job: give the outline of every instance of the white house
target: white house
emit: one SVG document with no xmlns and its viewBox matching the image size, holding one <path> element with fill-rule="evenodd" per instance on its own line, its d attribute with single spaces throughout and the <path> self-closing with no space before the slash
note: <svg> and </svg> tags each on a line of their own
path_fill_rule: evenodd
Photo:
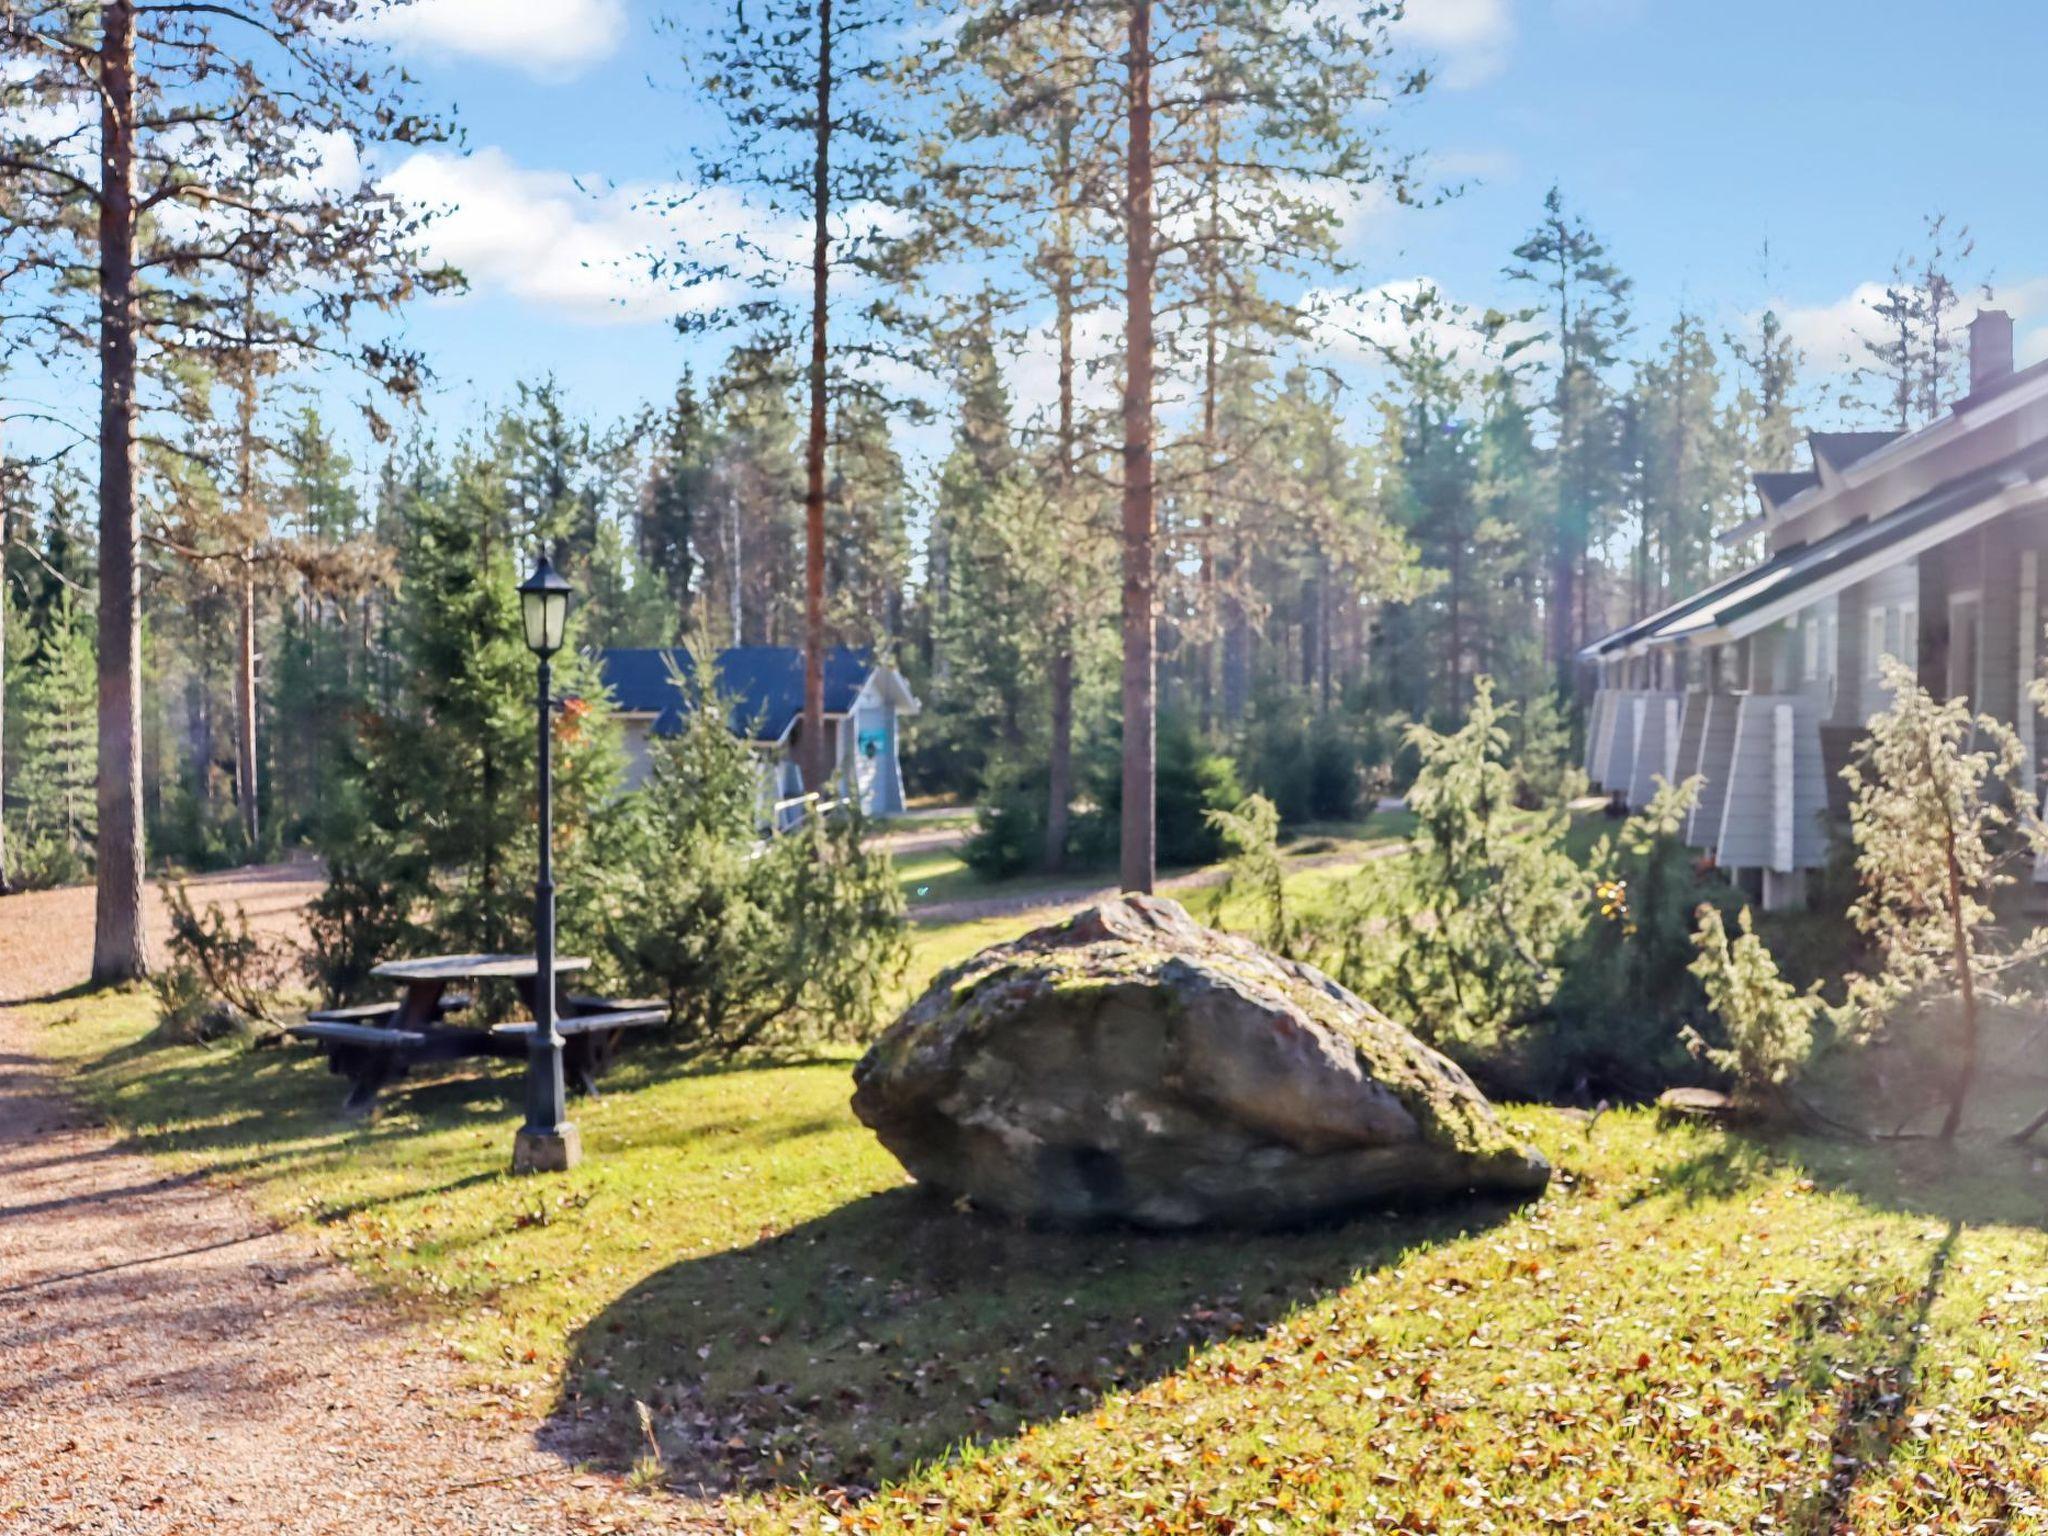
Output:
<svg viewBox="0 0 2048 1536">
<path fill-rule="evenodd" d="M 878 662 L 868 650 L 839 647 L 826 652 L 824 674 L 826 728 L 832 735 L 840 784 L 856 789 L 865 814 L 892 815 L 904 809 L 899 753 L 899 720 L 917 714 L 921 707 L 899 672 Z M 734 701 L 730 725 L 760 750 L 768 776 L 766 788 L 771 799 L 790 799 L 803 791 L 796 753 L 803 725 L 803 652 L 796 647 L 742 646 L 721 651 L 715 660 L 720 690 Z M 687 653 L 668 648 L 602 650 L 599 664 L 626 741 L 629 787 L 639 787 L 651 772 L 651 743 L 655 737 L 675 734 L 693 703 L 685 680 L 691 675 Z"/>
<path fill-rule="evenodd" d="M 1939 419 L 1910 433 L 1814 433 L 1807 469 L 1756 476 L 1763 514 L 1728 537 L 1765 536 L 1765 560 L 1587 646 L 1580 655 L 1598 677 L 1587 733 L 1586 769 L 1597 784 L 1639 806 L 1657 779 L 1702 775 L 1705 787 L 1684 835 L 1773 909 L 1803 901 L 1805 874 L 1825 859 L 1828 818 L 1847 812 L 1840 772 L 1867 719 L 1885 705 L 1877 658 L 1888 653 L 1915 668 L 1923 687 L 2015 725 L 2034 784 L 2042 729 L 2025 689 L 2041 668 L 2043 567 L 2048 565 L 2048 362 L 2014 370 L 2012 319 L 2002 311 L 1983 311 L 1970 326 L 1970 391 Z"/>
</svg>

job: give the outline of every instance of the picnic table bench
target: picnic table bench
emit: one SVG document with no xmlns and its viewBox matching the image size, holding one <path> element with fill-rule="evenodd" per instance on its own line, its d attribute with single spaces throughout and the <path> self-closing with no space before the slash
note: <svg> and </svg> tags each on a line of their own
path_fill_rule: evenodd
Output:
<svg viewBox="0 0 2048 1536">
<path fill-rule="evenodd" d="M 510 980 L 531 1011 L 537 990 L 538 963 L 532 954 L 463 954 L 386 962 L 372 970 L 376 977 L 404 983 L 405 993 L 396 1000 L 315 1011 L 288 1033 L 327 1047 L 329 1070 L 350 1080 L 344 1112 L 361 1115 L 371 1111 L 379 1092 L 418 1064 L 482 1057 L 525 1061 L 535 1025 L 529 1020 L 484 1027 L 447 1023 L 448 1016 L 471 1006 L 471 996 L 447 990 L 455 981 Z M 594 1092 L 594 1079 L 609 1065 L 626 1030 L 664 1021 L 668 1010 L 653 1000 L 613 1000 L 574 993 L 561 999 L 556 1029 L 564 1042 L 564 1067 L 578 1091 Z M 587 969 L 588 959 L 561 956 L 554 966 L 557 976 Z"/>
</svg>

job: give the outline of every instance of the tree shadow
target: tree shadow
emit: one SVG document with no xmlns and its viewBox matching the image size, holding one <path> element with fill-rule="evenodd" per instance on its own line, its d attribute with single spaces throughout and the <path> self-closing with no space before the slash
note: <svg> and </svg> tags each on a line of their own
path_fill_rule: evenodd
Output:
<svg viewBox="0 0 2048 1536">
<path fill-rule="evenodd" d="M 1776 1156 L 1796 1163 L 1817 1186 L 1847 1192 L 1873 1208 L 1926 1216 L 1966 1226 L 2006 1226 L 2048 1231 L 2048 1149 L 2019 1148 L 2003 1137 L 1980 1134 L 1960 1136 L 1953 1144 L 1924 1139 L 1859 1144 L 1818 1137 L 1791 1138 L 1773 1149 Z"/>
<path fill-rule="evenodd" d="M 1827 1450 L 1827 1480 L 1783 1526 L 1789 1536 L 1831 1536 L 1846 1529 L 1852 1496 L 1864 1482 L 1882 1473 L 1910 1419 L 1916 1400 L 1918 1359 L 1931 1311 L 1939 1295 L 1964 1225 L 1954 1217 L 1934 1249 L 1911 1309 L 1885 1308 L 1869 1321 L 1884 1332 L 1879 1358 L 1861 1371 L 1836 1372 L 1835 1402 Z M 1801 1314 L 1809 1336 L 1844 1328 L 1844 1298 L 1824 1298 Z"/>
<path fill-rule="evenodd" d="M 673 1483 L 702 1493 L 793 1483 L 871 1487 L 963 1446 L 1003 1439 L 1027 1425 L 1089 1410 L 1104 1396 L 1178 1371 L 1195 1351 L 1230 1337 L 1261 1333 L 1361 1274 L 1498 1223 L 1514 1206 L 1478 1201 L 1431 1214 L 1375 1217 L 1282 1232 L 1164 1235 L 1125 1230 L 1051 1231 L 1002 1222 L 906 1187 L 870 1196 L 748 1246 L 683 1261 L 651 1275 L 593 1319 L 572 1341 L 557 1409 L 541 1440 L 564 1456 L 625 1464 L 646 1447 L 636 1403 L 648 1405 Z"/>
</svg>

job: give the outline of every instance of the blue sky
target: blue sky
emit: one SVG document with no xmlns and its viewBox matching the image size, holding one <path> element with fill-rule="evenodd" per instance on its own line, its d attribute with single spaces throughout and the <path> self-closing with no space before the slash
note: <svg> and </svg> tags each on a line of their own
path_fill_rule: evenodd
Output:
<svg viewBox="0 0 2048 1536">
<path fill-rule="evenodd" d="M 1851 340 L 1860 300 L 1935 209 L 1970 225 L 1978 241 L 1977 275 L 1990 275 L 2019 320 L 2023 357 L 2048 356 L 2048 210 L 2039 147 L 2048 141 L 2048 8 L 2021 0 L 1975 0 L 1943 10 L 1880 0 L 1412 0 L 1402 45 L 1437 60 L 1440 84 L 1395 118 L 1400 138 L 1468 185 L 1460 198 L 1431 211 L 1364 210 L 1351 233 L 1360 288 L 1434 280 L 1451 299 L 1475 306 L 1511 301 L 1499 271 L 1555 179 L 1636 282 L 1638 323 L 1656 332 L 1683 302 L 1725 327 L 1771 302 L 1792 321 L 1817 396 Z M 468 158 L 440 151 L 385 170 L 416 196 L 451 206 L 434 239 L 472 278 L 470 295 L 416 307 L 406 323 L 441 375 L 428 412 L 438 432 L 451 433 L 509 397 L 518 381 L 554 374 L 577 409 L 605 420 L 666 397 L 686 359 L 715 367 L 716 343 L 682 341 L 664 319 L 672 303 L 639 275 L 634 253 L 665 235 L 645 196 L 689 167 L 689 152 L 713 127 L 684 84 L 677 36 L 656 30 L 659 12 L 702 23 L 730 0 L 415 0 L 389 26 L 426 102 L 456 108 Z"/>
<path fill-rule="evenodd" d="M 1399 117 L 1397 133 L 1468 187 L 1445 208 L 1367 213 L 1353 241 L 1363 287 L 1429 277 L 1454 299 L 1479 306 L 1509 299 L 1498 272 L 1555 179 L 1637 282 L 1637 314 L 1646 331 L 1661 327 L 1683 302 L 1728 325 L 1770 302 L 1790 317 L 1818 390 L 1849 344 L 1861 287 L 1881 278 L 1929 211 L 1943 210 L 1975 232 L 1978 275 L 1991 275 L 2020 322 L 2023 355 L 2048 354 L 2048 219 L 2038 147 L 2048 140 L 2041 72 L 2048 64 L 2048 10 L 2019 0 L 1976 0 L 1940 15 L 1896 0 L 1412 0 L 1403 42 L 1439 62 L 1439 87 Z M 475 282 L 472 296 L 417 312 L 412 331 L 433 353 L 445 383 L 432 414 L 451 425 L 507 394 L 514 380 L 552 372 L 585 410 L 608 417 L 665 394 L 692 348 L 661 322 L 662 299 L 605 259 L 626 257 L 650 230 L 635 195 L 687 167 L 689 146 L 709 130 L 703 110 L 678 84 L 677 39 L 655 31 L 656 0 L 421 0 L 399 41 L 429 97 L 457 105 L 472 163 L 413 166 L 413 179 L 459 204 L 442 237 Z"/>
</svg>

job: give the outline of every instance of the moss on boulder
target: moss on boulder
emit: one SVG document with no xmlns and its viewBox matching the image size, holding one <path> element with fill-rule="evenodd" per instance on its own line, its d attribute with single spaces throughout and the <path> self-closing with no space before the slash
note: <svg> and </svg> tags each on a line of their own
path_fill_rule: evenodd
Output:
<svg viewBox="0 0 2048 1536">
<path fill-rule="evenodd" d="M 980 954 L 940 975 L 856 1066 L 853 1109 L 921 1183 L 1012 1215 L 1061 1222 L 1124 1220 L 1155 1227 L 1287 1223 L 1354 1208 L 1432 1203 L 1472 1192 L 1525 1196 L 1545 1187 L 1549 1164 L 1514 1138 L 1463 1071 L 1321 972 L 1195 923 L 1175 901 L 1139 896 L 1109 902 Z"/>
</svg>

